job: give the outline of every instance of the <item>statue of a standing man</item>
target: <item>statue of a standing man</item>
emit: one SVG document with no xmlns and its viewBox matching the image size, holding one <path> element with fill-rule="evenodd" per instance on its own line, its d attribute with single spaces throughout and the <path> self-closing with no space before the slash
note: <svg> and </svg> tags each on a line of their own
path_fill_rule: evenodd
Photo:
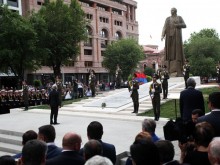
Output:
<svg viewBox="0 0 220 165">
<path fill-rule="evenodd" d="M 183 76 L 182 71 L 182 67 L 184 63 L 184 59 L 185 59 L 183 52 L 182 34 L 181 30 L 182 28 L 186 28 L 186 25 L 183 20 L 182 17 L 177 15 L 177 10 L 176 8 L 172 8 L 171 11 L 171 16 L 166 18 L 166 20 L 163 29 L 161 39 L 162 41 L 165 37 L 165 55 L 164 62 L 167 67 L 170 74 L 175 73 L 177 77 Z"/>
</svg>

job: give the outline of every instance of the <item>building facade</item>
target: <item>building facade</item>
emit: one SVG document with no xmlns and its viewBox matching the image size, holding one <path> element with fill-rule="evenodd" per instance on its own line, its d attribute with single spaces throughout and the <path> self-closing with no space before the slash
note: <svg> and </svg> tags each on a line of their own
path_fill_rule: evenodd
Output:
<svg viewBox="0 0 220 165">
<path fill-rule="evenodd" d="M 133 38 L 138 40 L 138 23 L 136 20 L 136 16 L 137 2 L 132 0 L 123 0 L 119 2 L 115 0 L 78 0 L 82 7 L 85 13 L 87 18 L 90 22 L 87 28 L 88 36 L 88 40 L 80 43 L 80 48 L 81 52 L 77 59 L 69 63 L 69 66 L 63 66 L 61 70 L 63 77 L 63 82 L 71 81 L 75 78 L 80 79 L 85 82 L 88 77 L 90 68 L 94 70 L 99 81 L 100 80 L 109 81 L 109 76 L 108 72 L 102 65 L 103 58 L 103 54 L 108 44 L 119 39 L 124 38 Z M 27 15 L 29 11 L 33 10 L 38 11 L 44 3 L 44 0 L 22 0 L 22 15 Z M 48 67 L 44 66 L 40 69 L 33 73 L 27 71 L 28 79 L 37 78 L 44 76 L 48 76 L 53 74 L 53 70 Z M 69 4 L 71 0 L 64 0 L 65 3 Z"/>
</svg>

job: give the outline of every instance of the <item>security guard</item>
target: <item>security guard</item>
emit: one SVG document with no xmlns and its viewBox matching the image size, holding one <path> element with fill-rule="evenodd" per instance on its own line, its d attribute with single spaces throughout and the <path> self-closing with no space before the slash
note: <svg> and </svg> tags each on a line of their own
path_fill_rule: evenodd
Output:
<svg viewBox="0 0 220 165">
<path fill-rule="evenodd" d="M 135 78 L 137 77 L 135 73 L 133 78 L 129 83 L 129 87 L 130 97 L 131 97 L 133 102 L 134 110 L 132 113 L 138 113 L 139 107 L 139 95 L 138 91 L 139 87 L 139 83 L 137 79 Z"/>
<path fill-rule="evenodd" d="M 187 89 L 187 80 L 189 77 L 190 67 L 189 62 L 186 58 L 185 63 L 183 66 L 183 72 L 185 84 L 185 88 Z"/>
<path fill-rule="evenodd" d="M 168 84 L 169 74 L 167 70 L 166 71 L 167 66 L 165 65 L 162 66 L 163 70 L 161 73 L 161 78 L 163 93 L 163 99 L 167 99 L 168 91 Z"/>
<path fill-rule="evenodd" d="M 153 76 L 153 82 L 150 86 L 149 92 L 152 102 L 154 113 L 154 118 L 155 116 L 154 120 L 158 121 L 160 117 L 160 93 L 162 93 L 162 91 L 161 84 L 157 82 L 157 76 L 155 73 Z"/>
</svg>

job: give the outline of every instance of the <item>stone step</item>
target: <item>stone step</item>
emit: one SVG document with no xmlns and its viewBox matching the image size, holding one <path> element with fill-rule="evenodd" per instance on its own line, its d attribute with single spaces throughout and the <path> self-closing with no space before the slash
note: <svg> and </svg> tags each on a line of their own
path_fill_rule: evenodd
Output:
<svg viewBox="0 0 220 165">
<path fill-rule="evenodd" d="M 21 152 L 22 148 L 22 146 L 12 144 L 0 142 L 0 151 L 6 152 L 14 154 Z"/>
<path fill-rule="evenodd" d="M 0 142 L 12 144 L 22 146 L 22 137 L 21 136 L 17 136 L 2 134 L 0 134 Z"/>
<path fill-rule="evenodd" d="M 0 157 L 6 155 L 10 155 L 11 156 L 15 155 L 15 154 L 7 152 L 0 151 Z"/>
<path fill-rule="evenodd" d="M 9 135 L 22 137 L 23 133 L 14 131 L 6 130 L 0 129 L 0 134 L 2 134 Z"/>
</svg>

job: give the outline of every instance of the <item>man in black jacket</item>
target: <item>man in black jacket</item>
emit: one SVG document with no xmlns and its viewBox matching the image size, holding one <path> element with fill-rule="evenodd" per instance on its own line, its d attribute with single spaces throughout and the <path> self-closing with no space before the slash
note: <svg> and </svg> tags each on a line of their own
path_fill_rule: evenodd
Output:
<svg viewBox="0 0 220 165">
<path fill-rule="evenodd" d="M 61 102 L 59 98 L 59 92 L 57 90 L 57 86 L 55 83 L 52 87 L 52 90 L 49 95 L 49 104 L 51 109 L 50 120 L 50 124 L 60 124 L 58 123 L 57 122 L 58 110 L 61 106 Z M 54 117 L 54 121 L 53 123 L 53 119 Z"/>
<path fill-rule="evenodd" d="M 201 91 L 195 89 L 196 84 L 195 79 L 191 78 L 188 78 L 187 83 L 187 89 L 181 91 L 180 96 L 180 115 L 183 121 L 186 122 L 192 121 L 191 114 L 192 116 L 192 111 L 195 109 L 201 109 L 204 116 L 205 112 L 204 101 L 203 95 Z"/>
<path fill-rule="evenodd" d="M 73 132 L 69 132 L 64 135 L 62 143 L 63 149 L 62 153 L 59 155 L 51 159 L 46 161 L 46 165 L 80 165 L 84 165 L 85 161 L 83 157 L 79 153 L 79 151 L 81 147 L 82 139 L 81 141 L 81 136 Z"/>
</svg>

